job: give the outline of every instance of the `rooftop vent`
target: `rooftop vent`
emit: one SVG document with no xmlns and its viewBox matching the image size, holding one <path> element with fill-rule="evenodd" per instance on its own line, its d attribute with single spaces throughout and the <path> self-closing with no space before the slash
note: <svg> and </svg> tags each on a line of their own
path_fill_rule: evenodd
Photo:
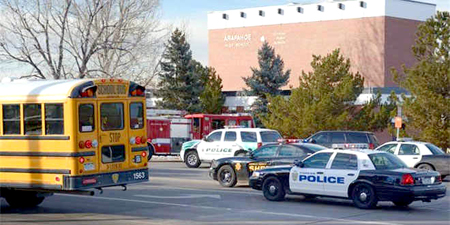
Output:
<svg viewBox="0 0 450 225">
<path fill-rule="evenodd" d="M 259 10 L 259 16 L 265 17 L 263 16 L 265 16 L 265 12 L 263 10 Z"/>
<path fill-rule="evenodd" d="M 240 17 L 242 18 L 246 18 L 246 13 L 244 12 L 240 12 Z"/>
<path fill-rule="evenodd" d="M 317 5 L 317 10 L 323 12 L 324 12 L 324 6 L 320 5 Z"/>
<path fill-rule="evenodd" d="M 278 14 L 283 15 L 284 15 L 284 10 L 280 8 L 278 8 Z"/>
<path fill-rule="evenodd" d="M 363 1 L 360 1 L 360 7 L 365 8 L 367 8 L 367 3 Z"/>
<path fill-rule="evenodd" d="M 301 7 L 297 7 L 297 11 L 298 13 L 302 13 L 303 14 L 304 13 L 304 9 Z"/>
<path fill-rule="evenodd" d="M 226 20 L 230 19 L 229 18 L 228 14 L 224 14 L 226 13 L 222 14 L 222 18 Z"/>
<path fill-rule="evenodd" d="M 338 6 L 339 9 L 344 10 L 345 10 L 345 5 L 343 3 L 339 3 Z"/>
</svg>

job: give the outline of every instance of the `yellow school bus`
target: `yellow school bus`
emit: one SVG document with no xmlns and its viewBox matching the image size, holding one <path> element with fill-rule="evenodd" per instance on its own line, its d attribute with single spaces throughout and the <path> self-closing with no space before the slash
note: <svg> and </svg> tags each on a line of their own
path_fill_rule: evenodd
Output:
<svg viewBox="0 0 450 225">
<path fill-rule="evenodd" d="M 5 198 L 11 206 L 22 207 L 36 206 L 53 193 L 93 194 L 93 188 L 99 189 L 112 186 L 122 186 L 126 190 L 126 184 L 148 181 L 147 157 L 148 151 L 146 140 L 145 88 L 133 82 L 117 79 L 83 79 L 75 80 L 24 81 L 18 80 L 0 83 L 0 196 Z"/>
</svg>

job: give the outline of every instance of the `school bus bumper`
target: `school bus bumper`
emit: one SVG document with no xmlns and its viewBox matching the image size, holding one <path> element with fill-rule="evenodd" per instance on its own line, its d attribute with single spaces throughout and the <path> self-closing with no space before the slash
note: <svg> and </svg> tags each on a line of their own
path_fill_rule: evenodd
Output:
<svg viewBox="0 0 450 225">
<path fill-rule="evenodd" d="M 64 176 L 64 190 L 78 190 L 103 187 L 119 186 L 128 184 L 144 182 L 148 181 L 149 177 L 149 173 L 147 168 L 143 169 L 124 171 L 107 173 L 86 175 L 82 176 Z"/>
</svg>

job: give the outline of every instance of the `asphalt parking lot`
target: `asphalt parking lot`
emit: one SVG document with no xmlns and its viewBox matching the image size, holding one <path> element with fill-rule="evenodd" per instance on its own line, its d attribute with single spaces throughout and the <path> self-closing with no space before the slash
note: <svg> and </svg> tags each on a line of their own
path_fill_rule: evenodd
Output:
<svg viewBox="0 0 450 225">
<path fill-rule="evenodd" d="M 125 192 L 118 188 L 105 189 L 104 193 L 93 196 L 64 195 L 60 194 L 48 198 L 37 208 L 25 210 L 11 209 L 2 198 L 0 220 L 3 225 L 18 224 L 116 224 L 384 224 L 449 224 L 450 218 L 450 191 L 445 198 L 429 203 L 415 202 L 408 208 L 399 208 L 388 202 L 381 202 L 375 210 L 363 210 L 355 208 L 350 200 L 340 200 L 325 198 L 306 200 L 299 196 L 292 196 L 283 202 L 269 202 L 263 197 L 261 192 L 253 190 L 244 184 L 239 184 L 234 188 L 222 188 L 217 182 L 210 179 L 207 174 L 209 164 L 203 164 L 199 169 L 189 169 L 175 158 L 161 158 L 152 161 L 149 166 L 150 172 L 150 181 L 142 184 L 130 185 Z M 450 181 L 447 177 L 445 181 L 450 190 Z"/>
</svg>

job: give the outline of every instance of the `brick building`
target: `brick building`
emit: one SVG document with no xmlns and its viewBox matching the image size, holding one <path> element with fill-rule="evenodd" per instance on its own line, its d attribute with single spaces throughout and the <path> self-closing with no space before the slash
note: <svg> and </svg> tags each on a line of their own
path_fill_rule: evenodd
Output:
<svg viewBox="0 0 450 225">
<path fill-rule="evenodd" d="M 432 4 L 408 0 L 362 0 L 334 1 L 330 0 L 307 4 L 290 3 L 285 5 L 209 12 L 208 17 L 209 57 L 209 65 L 215 68 L 223 80 L 223 90 L 229 94 L 241 91 L 246 86 L 241 77 L 247 77 L 251 75 L 250 67 L 257 67 L 257 52 L 263 41 L 268 41 L 282 57 L 285 63 L 285 67 L 292 70 L 289 85 L 295 87 L 299 84 L 298 80 L 302 70 L 311 71 L 312 54 L 325 55 L 339 47 L 343 55 L 351 59 L 353 71 L 359 71 L 365 78 L 365 87 L 370 88 L 384 89 L 396 86 L 391 77 L 390 68 L 395 67 L 400 68 L 401 64 L 411 65 L 415 62 L 410 48 L 414 43 L 417 26 L 435 13 L 436 6 Z M 248 106 L 250 99 L 237 99 L 227 98 L 227 105 L 233 107 L 244 104 Z"/>
</svg>

